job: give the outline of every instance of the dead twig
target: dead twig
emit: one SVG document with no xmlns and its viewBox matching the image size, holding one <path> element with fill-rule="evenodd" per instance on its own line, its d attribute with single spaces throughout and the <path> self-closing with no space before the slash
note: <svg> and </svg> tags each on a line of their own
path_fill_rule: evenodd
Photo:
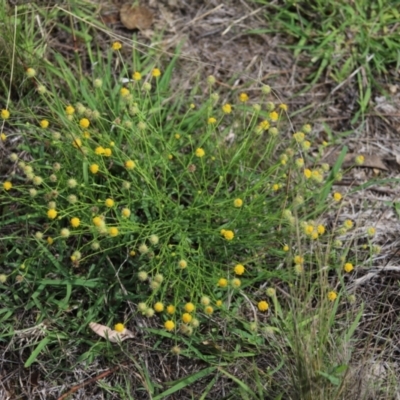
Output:
<svg viewBox="0 0 400 400">
<path fill-rule="evenodd" d="M 73 387 L 66 393 L 59 397 L 57 400 L 63 400 L 67 398 L 72 394 L 76 392 L 80 389 L 86 386 L 106 377 L 114 373 L 115 372 L 124 365 L 127 363 L 123 363 L 123 364 L 117 366 L 104 372 L 99 375 L 88 380 L 80 384 Z"/>
</svg>

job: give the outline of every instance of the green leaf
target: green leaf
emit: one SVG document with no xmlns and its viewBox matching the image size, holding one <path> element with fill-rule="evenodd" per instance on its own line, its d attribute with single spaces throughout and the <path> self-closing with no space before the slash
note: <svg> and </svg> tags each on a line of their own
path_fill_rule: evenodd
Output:
<svg viewBox="0 0 400 400">
<path fill-rule="evenodd" d="M 25 362 L 24 366 L 25 368 L 29 368 L 36 360 L 40 353 L 46 346 L 50 341 L 50 338 L 49 338 L 45 337 L 47 338 L 42 339 L 31 354 L 27 361 Z"/>
<path fill-rule="evenodd" d="M 158 395 L 153 398 L 153 400 L 160 400 L 164 399 L 168 396 L 188 386 L 196 381 L 205 377 L 216 370 L 218 368 L 213 366 L 214 367 L 209 367 L 202 370 L 181 380 L 180 380 L 169 389 Z"/>
<path fill-rule="evenodd" d="M 224 374 L 236 383 L 248 394 L 254 397 L 255 398 L 257 397 L 255 393 L 243 382 L 239 379 L 237 378 L 233 375 L 221 368 L 219 368 L 219 371 Z"/>
<path fill-rule="evenodd" d="M 356 329 L 363 314 L 363 308 L 364 310 L 363 304 L 355 319 L 351 325 L 349 329 L 345 335 L 344 339 L 346 343 L 348 343 L 352 337 Z"/>
<path fill-rule="evenodd" d="M 332 383 L 333 385 L 338 386 L 340 384 L 341 380 L 341 379 L 332 375 L 325 373 L 321 371 L 318 371 L 318 374 L 324 377 Z"/>
</svg>

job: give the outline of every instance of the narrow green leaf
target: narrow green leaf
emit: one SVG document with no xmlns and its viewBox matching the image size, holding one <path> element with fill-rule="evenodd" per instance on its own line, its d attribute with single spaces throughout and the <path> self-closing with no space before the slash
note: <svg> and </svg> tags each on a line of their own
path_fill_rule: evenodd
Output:
<svg viewBox="0 0 400 400">
<path fill-rule="evenodd" d="M 153 400 L 160 400 L 164 399 L 168 396 L 188 386 L 198 380 L 205 377 L 216 370 L 218 368 L 213 366 L 214 367 L 209 367 L 202 370 L 196 373 L 181 380 L 169 389 L 160 394 L 153 398 Z"/>
<path fill-rule="evenodd" d="M 42 339 L 31 354 L 27 361 L 25 362 L 24 366 L 25 368 L 29 368 L 36 360 L 40 353 L 46 346 L 50 341 L 50 338 L 44 337 L 46 338 Z"/>
<path fill-rule="evenodd" d="M 228 372 L 221 368 L 219 368 L 219 371 L 226 375 L 228 377 L 236 383 L 244 390 L 249 394 L 255 398 L 257 397 L 255 393 L 243 382 L 239 379 L 234 376 Z"/>
<path fill-rule="evenodd" d="M 322 376 L 328 380 L 334 385 L 337 386 L 339 385 L 341 380 L 337 377 L 331 375 L 323 372 L 322 371 L 318 371 L 318 374 Z"/>
<path fill-rule="evenodd" d="M 353 322 L 349 328 L 349 329 L 345 335 L 344 340 L 345 338 L 345 342 L 349 342 L 353 335 L 356 329 L 363 314 L 364 307 L 362 306 L 356 317 Z"/>
</svg>

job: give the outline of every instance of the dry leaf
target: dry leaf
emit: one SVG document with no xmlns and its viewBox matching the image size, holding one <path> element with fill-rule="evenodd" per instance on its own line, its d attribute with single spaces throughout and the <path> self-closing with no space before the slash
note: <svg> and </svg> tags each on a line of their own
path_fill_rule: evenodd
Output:
<svg viewBox="0 0 400 400">
<path fill-rule="evenodd" d="M 104 338 L 109 340 L 111 342 L 115 343 L 123 341 L 127 339 L 130 339 L 134 337 L 134 335 L 132 332 L 125 328 L 122 332 L 118 332 L 106 326 L 96 323 L 93 322 L 89 324 L 89 326 L 95 333 Z"/>
<path fill-rule="evenodd" d="M 153 19 L 153 15 L 151 11 L 145 7 L 139 6 L 133 6 L 129 3 L 125 3 L 120 10 L 120 18 L 122 23 L 126 28 L 131 30 L 136 29 L 142 30 L 147 29 L 152 25 Z"/>
</svg>

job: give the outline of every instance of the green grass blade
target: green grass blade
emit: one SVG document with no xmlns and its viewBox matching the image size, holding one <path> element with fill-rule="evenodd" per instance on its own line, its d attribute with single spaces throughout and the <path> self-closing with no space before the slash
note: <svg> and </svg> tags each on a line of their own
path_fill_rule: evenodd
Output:
<svg viewBox="0 0 400 400">
<path fill-rule="evenodd" d="M 207 376 L 216 370 L 218 368 L 213 366 L 214 367 L 209 367 L 202 370 L 181 380 L 169 389 L 160 394 L 153 398 L 153 400 L 160 400 L 164 399 L 168 396 L 188 386 L 198 380 L 203 378 Z"/>
<path fill-rule="evenodd" d="M 41 352 L 47 345 L 50 341 L 50 338 L 49 338 L 45 337 L 47 338 L 42 339 L 31 354 L 27 361 L 25 362 L 24 367 L 27 368 L 28 368 L 34 363 Z"/>
</svg>

